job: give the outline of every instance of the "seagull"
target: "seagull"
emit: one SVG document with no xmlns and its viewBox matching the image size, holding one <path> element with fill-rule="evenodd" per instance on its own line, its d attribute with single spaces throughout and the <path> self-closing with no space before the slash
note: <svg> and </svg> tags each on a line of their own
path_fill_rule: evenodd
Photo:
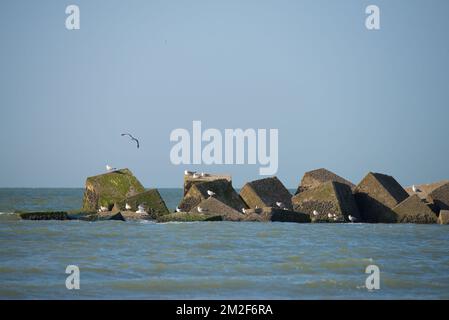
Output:
<svg viewBox="0 0 449 320">
<path fill-rule="evenodd" d="M 314 216 L 318 216 L 319 213 L 315 210 L 313 210 L 313 214 Z"/>
<path fill-rule="evenodd" d="M 138 211 L 137 209 L 136 213 L 148 213 L 145 211 L 145 207 L 144 206 L 140 204 L 138 207 Z"/>
<path fill-rule="evenodd" d="M 132 139 L 131 140 L 136 142 L 137 146 L 138 149 L 140 145 L 139 143 L 139 140 L 132 136 L 131 134 L 127 133 L 122 133 L 121 136 L 128 136 Z"/>
<path fill-rule="evenodd" d="M 205 177 L 209 176 L 209 174 L 204 172 L 203 171 L 200 175 L 202 176 L 200 177 Z"/>
<path fill-rule="evenodd" d="M 337 221 L 337 217 L 334 217 L 333 220 L 336 221 Z"/>
<path fill-rule="evenodd" d="M 185 170 L 184 173 L 184 175 L 189 176 L 193 175 L 194 174 L 196 173 L 192 171 Z"/>
<path fill-rule="evenodd" d="M 351 222 L 355 222 L 357 219 L 351 215 L 349 215 L 348 218 L 350 221 Z"/>
<path fill-rule="evenodd" d="M 201 175 L 197 173 L 193 173 L 193 178 L 199 178 L 200 176 Z"/>
<path fill-rule="evenodd" d="M 100 206 L 100 210 L 99 208 L 98 212 L 107 212 L 108 211 L 108 207 L 102 206 Z"/>
<path fill-rule="evenodd" d="M 415 193 L 419 191 L 417 187 L 414 185 L 412 185 L 412 191 Z"/>
<path fill-rule="evenodd" d="M 246 209 L 244 208 L 242 208 L 242 212 L 245 214 L 246 213 Z"/>
<path fill-rule="evenodd" d="M 111 165 L 106 165 L 106 169 L 108 172 L 115 171 L 118 169 L 110 166 Z"/>
<path fill-rule="evenodd" d="M 207 190 L 207 194 L 211 197 L 215 196 L 216 194 L 216 193 L 210 190 Z"/>
<path fill-rule="evenodd" d="M 176 212 L 181 212 L 181 210 L 177 205 L 176 210 Z"/>
<path fill-rule="evenodd" d="M 125 209 L 127 210 L 131 210 L 132 207 L 127 203 L 125 205 Z"/>
<path fill-rule="evenodd" d="M 197 209 L 197 211 L 201 213 L 205 211 L 207 211 L 207 209 L 204 209 L 198 206 Z"/>
<path fill-rule="evenodd" d="M 328 213 L 328 218 L 332 218 L 334 216 L 330 213 Z"/>
<path fill-rule="evenodd" d="M 281 202 L 276 202 L 276 205 L 280 208 L 285 208 L 285 205 Z"/>
</svg>

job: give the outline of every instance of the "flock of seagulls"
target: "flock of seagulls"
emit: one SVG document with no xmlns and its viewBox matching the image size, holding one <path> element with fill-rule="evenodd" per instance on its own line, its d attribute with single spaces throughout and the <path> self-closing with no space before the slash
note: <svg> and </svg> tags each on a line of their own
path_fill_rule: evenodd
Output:
<svg viewBox="0 0 449 320">
<path fill-rule="evenodd" d="M 185 170 L 184 173 L 185 176 L 191 176 L 196 179 L 197 178 L 203 177 L 207 177 L 211 175 L 210 174 L 203 172 L 199 173 L 195 171 L 193 171 Z"/>
<path fill-rule="evenodd" d="M 328 213 L 327 216 L 330 219 L 334 219 L 332 220 L 336 221 L 338 220 L 338 216 L 336 214 Z M 348 215 L 348 220 L 353 223 L 357 221 L 357 218 L 351 215 Z M 313 210 L 313 212 L 312 213 L 315 218 L 319 216 L 319 212 L 317 210 Z"/>
</svg>

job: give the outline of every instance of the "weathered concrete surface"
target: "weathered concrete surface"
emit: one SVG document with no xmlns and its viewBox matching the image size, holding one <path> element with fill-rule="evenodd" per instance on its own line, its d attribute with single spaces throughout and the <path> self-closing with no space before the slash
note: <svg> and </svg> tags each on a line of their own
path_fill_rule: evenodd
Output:
<svg viewBox="0 0 449 320">
<path fill-rule="evenodd" d="M 309 215 L 313 222 L 341 222 L 348 221 L 348 215 L 355 217 L 358 221 L 362 220 L 350 187 L 346 184 L 334 181 L 328 181 L 310 189 L 301 192 L 292 197 L 293 206 L 295 211 L 303 212 Z M 315 210 L 319 214 L 317 215 L 312 214 Z"/>
<path fill-rule="evenodd" d="M 449 224 L 449 210 L 441 210 L 439 214 L 438 223 L 441 224 Z"/>
<path fill-rule="evenodd" d="M 257 180 L 246 183 L 240 192 L 240 196 L 249 208 L 277 207 L 276 202 L 282 202 L 287 209 L 292 209 L 291 194 L 277 177 L 270 177 L 266 178 Z"/>
<path fill-rule="evenodd" d="M 158 217 L 156 221 L 161 223 L 172 222 L 185 222 L 206 221 L 222 221 L 222 216 L 218 215 L 198 213 L 184 212 L 175 212 L 177 213 L 172 213 Z"/>
<path fill-rule="evenodd" d="M 19 215 L 21 219 L 26 220 L 70 220 L 69 216 L 68 216 L 67 212 L 64 212 L 60 211 L 58 212 L 36 212 L 20 213 Z"/>
<path fill-rule="evenodd" d="M 208 174 L 205 176 L 194 177 L 193 175 L 184 175 L 184 196 L 186 195 L 192 185 L 204 182 L 210 182 L 218 180 L 225 180 L 229 182 L 232 186 L 232 180 L 231 175 L 221 174 Z"/>
<path fill-rule="evenodd" d="M 426 199 L 430 202 L 433 203 L 438 210 L 449 210 L 449 182 L 443 184 L 435 189 L 429 193 Z"/>
<path fill-rule="evenodd" d="M 311 222 L 309 215 L 299 212 L 270 207 L 266 207 L 262 208 L 254 209 L 246 209 L 241 221 L 245 221 L 250 222 L 252 221 L 257 222 L 286 222 L 307 223 Z"/>
<path fill-rule="evenodd" d="M 373 223 L 392 223 L 396 222 L 396 214 L 392 209 L 407 198 L 408 194 L 395 179 L 391 176 L 383 174 L 369 172 L 356 187 L 354 190 L 354 194 L 356 202 L 362 217 L 363 221 Z"/>
<path fill-rule="evenodd" d="M 300 185 L 299 185 L 295 194 L 297 194 L 303 191 L 313 188 L 330 181 L 333 181 L 348 185 L 352 191 L 356 186 L 351 182 L 332 172 L 323 168 L 319 169 L 313 170 L 305 173 L 301 181 Z"/>
<path fill-rule="evenodd" d="M 405 189 L 409 195 L 417 194 L 421 199 L 427 199 L 429 194 L 436 189 L 447 183 L 449 183 L 449 180 L 441 180 L 443 181 L 433 182 L 433 183 L 414 185 L 418 189 L 417 192 L 413 192 L 412 187 L 413 186 L 406 187 Z"/>
<path fill-rule="evenodd" d="M 226 179 L 219 179 L 221 180 L 216 180 L 198 183 L 193 184 L 189 189 L 187 193 L 182 200 L 178 206 L 182 210 L 180 211 L 186 212 L 190 211 L 195 207 L 202 201 L 210 197 L 207 192 L 209 190 L 216 193 L 214 197 L 230 207 L 240 212 L 242 208 L 246 208 L 246 205 L 234 189 L 231 182 Z"/>
<path fill-rule="evenodd" d="M 120 202 L 124 199 L 145 191 L 144 187 L 142 185 L 128 168 L 115 171 L 87 178 L 83 202 L 83 210 L 88 211 L 96 211 L 101 206 L 107 207 L 110 211 L 116 202 Z"/>
<path fill-rule="evenodd" d="M 218 198 L 210 197 L 204 200 L 203 200 L 197 205 L 190 210 L 190 213 L 199 213 L 198 208 L 202 209 L 203 213 L 215 216 L 222 216 L 222 220 L 227 221 L 240 221 L 240 217 L 244 217 L 243 213 L 239 212 L 217 199 Z"/>
<path fill-rule="evenodd" d="M 429 223 L 437 223 L 437 216 L 421 198 L 416 194 L 410 196 L 392 209 L 397 214 L 396 222 L 403 223 L 420 223 L 424 224 Z"/>
<path fill-rule="evenodd" d="M 155 219 L 154 217 L 147 213 L 138 213 L 134 211 L 128 211 L 124 210 L 126 211 L 120 211 L 120 213 L 126 222 L 127 221 L 133 221 L 146 220 L 150 220 Z"/>
<path fill-rule="evenodd" d="M 162 215 L 169 214 L 169 211 L 167 207 L 158 190 L 159 189 L 151 189 L 146 191 L 127 198 L 115 204 L 113 211 L 122 211 L 122 212 L 126 210 L 125 206 L 128 204 L 132 207 L 129 211 L 137 211 L 139 205 L 143 205 L 148 213 L 152 219 L 156 219 L 158 217 Z"/>
</svg>

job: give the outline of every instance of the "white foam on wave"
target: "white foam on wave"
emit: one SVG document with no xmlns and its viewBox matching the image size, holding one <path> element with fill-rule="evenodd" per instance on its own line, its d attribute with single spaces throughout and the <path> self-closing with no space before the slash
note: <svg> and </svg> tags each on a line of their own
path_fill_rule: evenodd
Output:
<svg viewBox="0 0 449 320">
<path fill-rule="evenodd" d="M 0 212 L 0 215 L 12 215 L 17 213 L 11 212 Z"/>
</svg>

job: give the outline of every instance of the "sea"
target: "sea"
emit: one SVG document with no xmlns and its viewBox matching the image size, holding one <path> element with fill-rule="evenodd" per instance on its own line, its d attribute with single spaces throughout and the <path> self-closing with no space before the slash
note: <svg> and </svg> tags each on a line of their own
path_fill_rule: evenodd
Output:
<svg viewBox="0 0 449 320">
<path fill-rule="evenodd" d="M 21 221 L 15 211 L 75 210 L 81 207 L 83 189 L 0 189 L 0 299 L 352 299 L 449 299 L 449 226 L 404 224 L 317 224 L 234 222 L 155 223 L 150 221 L 134 222 L 107 221 L 97 222 L 75 221 Z M 182 189 L 159 189 L 169 209 L 174 209 L 182 197 Z M 79 272 L 79 289 L 68 289 L 66 283 L 73 274 L 66 273 L 67 266 L 75 266 Z"/>
</svg>

